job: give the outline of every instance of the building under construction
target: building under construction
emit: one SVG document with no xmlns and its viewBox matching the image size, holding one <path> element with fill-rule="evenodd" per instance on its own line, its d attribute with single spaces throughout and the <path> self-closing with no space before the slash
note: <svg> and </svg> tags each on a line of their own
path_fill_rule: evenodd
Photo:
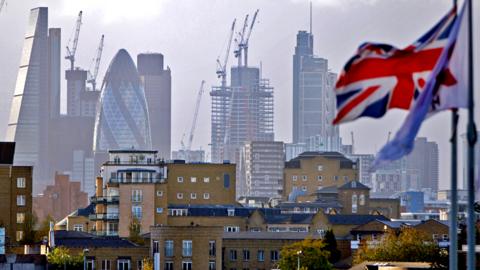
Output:
<svg viewBox="0 0 480 270">
<path fill-rule="evenodd" d="M 258 11 L 258 9 L 251 22 L 248 33 L 245 32 L 248 22 L 248 14 L 245 20 L 242 30 L 238 33 L 238 38 L 235 39 L 237 47 L 234 51 L 234 55 L 238 58 L 238 65 L 231 68 L 231 81 L 228 87 L 226 83 L 226 65 L 229 51 L 230 43 L 229 44 L 224 64 L 219 64 L 219 71 L 216 72 L 222 79 L 222 86 L 213 86 L 210 94 L 212 98 L 211 125 L 211 152 L 212 162 L 221 162 L 227 159 L 236 163 L 239 149 L 247 141 L 274 141 L 273 120 L 274 105 L 273 98 L 273 90 L 268 79 L 261 78 L 261 68 L 248 66 L 248 42 Z M 232 28 L 229 43 L 233 38 L 235 21 Z"/>
</svg>

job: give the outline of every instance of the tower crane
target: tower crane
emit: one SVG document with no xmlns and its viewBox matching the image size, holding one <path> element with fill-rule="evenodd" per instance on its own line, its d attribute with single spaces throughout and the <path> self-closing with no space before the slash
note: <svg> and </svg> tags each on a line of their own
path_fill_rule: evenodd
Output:
<svg viewBox="0 0 480 270">
<path fill-rule="evenodd" d="M 192 144 L 194 136 L 194 134 L 197 122 L 199 109 L 201 101 L 202 96 L 204 92 L 204 88 L 205 82 L 206 81 L 202 80 L 200 88 L 198 92 L 197 97 L 195 108 L 194 117 L 192 123 L 191 130 L 190 128 L 189 140 L 187 146 L 187 151 L 190 151 L 191 149 Z"/>
<path fill-rule="evenodd" d="M 78 40 L 81 26 L 82 22 L 82 11 L 80 11 L 78 15 L 78 17 L 76 23 L 75 33 L 72 46 L 71 50 L 67 44 L 66 50 L 67 48 L 67 56 L 64 58 L 70 61 L 71 70 L 74 70 L 75 55 L 78 43 Z"/>
<path fill-rule="evenodd" d="M 96 91 L 96 80 L 98 73 L 104 45 L 104 35 L 102 35 L 101 38 L 99 45 L 97 49 L 96 57 L 94 59 L 94 65 L 93 74 L 89 69 L 89 78 L 87 81 L 88 84 L 89 82 L 92 86 L 92 91 Z"/>
<path fill-rule="evenodd" d="M 243 46 L 245 38 L 245 33 L 246 29 L 248 26 L 248 19 L 249 15 L 247 14 L 245 18 L 243 26 L 241 31 L 239 32 L 238 33 L 238 38 L 235 38 L 235 43 L 236 41 L 237 47 L 235 51 L 234 49 L 234 55 L 237 59 L 238 57 L 238 66 L 239 68 L 242 64 L 242 54 Z"/>
<path fill-rule="evenodd" d="M 227 45 L 227 48 L 224 61 L 222 64 L 218 58 L 217 59 L 217 63 L 218 67 L 216 73 L 218 78 L 221 78 L 221 82 L 222 90 L 225 90 L 226 84 L 226 68 L 228 61 L 231 45 L 235 27 L 236 20 L 235 18 L 232 24 L 230 33 Z"/>
<path fill-rule="evenodd" d="M 246 37 L 243 41 L 243 45 L 242 43 L 241 46 L 244 52 L 244 66 L 247 67 L 248 65 L 248 45 L 250 36 L 258 14 L 259 10 L 257 9 L 254 14 L 253 18 L 251 22 L 249 30 Z"/>
<path fill-rule="evenodd" d="M 354 143 L 354 133 L 352 130 L 351 132 L 350 135 L 351 133 L 351 138 L 352 150 L 352 154 L 356 153 L 353 151 L 355 150 Z"/>
<path fill-rule="evenodd" d="M 6 0 L 0 0 L 0 12 L 1 12 L 3 7 L 5 4 Z"/>
</svg>

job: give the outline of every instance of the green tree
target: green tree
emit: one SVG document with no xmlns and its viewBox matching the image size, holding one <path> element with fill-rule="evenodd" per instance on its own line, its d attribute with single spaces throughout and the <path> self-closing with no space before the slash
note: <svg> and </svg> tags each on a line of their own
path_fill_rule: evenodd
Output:
<svg viewBox="0 0 480 270">
<path fill-rule="evenodd" d="M 140 245 L 144 245 L 146 243 L 141 235 L 141 224 L 138 218 L 134 217 L 132 217 L 132 220 L 129 225 L 129 240 L 135 243 Z"/>
<path fill-rule="evenodd" d="M 355 264 L 365 261 L 398 261 L 421 262 L 427 262 L 431 263 L 433 268 L 442 269 L 446 269 L 448 266 L 448 253 L 444 250 L 440 249 L 436 243 L 432 242 L 431 238 L 422 232 L 412 228 L 404 228 L 398 234 L 394 232 L 387 233 L 377 245 L 370 247 L 367 245 L 362 246 L 359 250 L 354 260 Z"/>
<path fill-rule="evenodd" d="M 49 265 L 49 269 L 57 270 L 64 269 L 83 269 L 83 254 L 71 255 L 69 249 L 64 247 L 58 247 L 48 254 L 47 258 Z"/>
<path fill-rule="evenodd" d="M 34 244 L 36 241 L 36 233 L 35 228 L 37 221 L 36 216 L 31 213 L 26 213 L 25 216 L 24 222 L 21 227 L 23 232 L 23 236 L 19 243 L 23 245 L 27 245 Z"/>
<path fill-rule="evenodd" d="M 325 244 L 322 240 L 314 239 L 305 239 L 305 240 L 291 244 L 282 248 L 280 256 L 279 267 L 281 269 L 297 269 L 298 258 L 300 255 L 300 264 L 302 269 L 315 270 L 327 270 L 332 269 L 332 265 L 329 263 L 328 259 L 330 255 L 328 251 L 325 248 Z M 301 254 L 297 253 L 301 250 Z"/>
<path fill-rule="evenodd" d="M 330 229 L 326 231 L 324 238 L 325 248 L 330 254 L 329 260 L 331 263 L 335 263 L 339 261 L 341 257 L 341 253 L 339 249 L 338 251 L 336 238 L 333 231 L 333 230 Z"/>
<path fill-rule="evenodd" d="M 55 222 L 55 221 L 51 215 L 48 215 L 41 223 L 39 228 L 36 234 L 36 238 L 38 242 L 39 241 L 43 240 L 44 237 L 48 237 L 48 236 L 50 229 L 50 222 Z"/>
</svg>

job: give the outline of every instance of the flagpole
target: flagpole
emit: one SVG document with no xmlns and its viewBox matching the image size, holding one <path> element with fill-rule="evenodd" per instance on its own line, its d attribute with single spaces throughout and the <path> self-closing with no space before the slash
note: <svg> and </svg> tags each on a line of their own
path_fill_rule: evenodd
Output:
<svg viewBox="0 0 480 270">
<path fill-rule="evenodd" d="M 474 270 L 476 266 L 475 263 L 475 237 L 475 221 L 476 219 L 474 209 L 475 192 L 474 181 L 475 173 L 474 175 L 475 167 L 475 154 L 474 149 L 477 139 L 477 132 L 474 120 L 474 95 L 473 88 L 474 90 L 473 67 L 473 27 L 472 0 L 468 0 L 468 44 L 468 57 L 469 61 L 468 70 L 468 115 L 467 134 L 468 142 L 467 159 L 468 165 L 467 177 L 468 197 L 468 207 L 467 212 L 468 216 L 467 225 L 467 241 L 468 245 L 467 260 L 467 270 Z"/>
<path fill-rule="evenodd" d="M 451 125 L 452 132 L 450 141 L 451 145 L 451 194 L 450 198 L 451 202 L 450 207 L 450 224 L 449 233 L 450 237 L 449 254 L 449 269 L 457 269 L 458 265 L 457 261 L 458 255 L 458 243 L 457 239 L 458 233 L 457 229 L 458 205 L 457 178 L 457 128 L 459 115 L 457 109 L 453 109 L 452 112 L 452 127 Z"/>
</svg>

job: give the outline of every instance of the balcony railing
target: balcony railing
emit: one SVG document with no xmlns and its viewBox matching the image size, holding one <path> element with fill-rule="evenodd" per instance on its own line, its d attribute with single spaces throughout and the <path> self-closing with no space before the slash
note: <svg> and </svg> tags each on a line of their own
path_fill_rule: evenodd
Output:
<svg viewBox="0 0 480 270">
<path fill-rule="evenodd" d="M 97 231 L 92 234 L 94 234 L 98 236 L 118 236 L 118 231 Z"/>
<path fill-rule="evenodd" d="M 98 214 L 93 214 L 89 215 L 89 219 L 93 221 L 98 220 L 118 220 L 119 218 L 119 214 L 117 213 L 96 213 Z"/>
<path fill-rule="evenodd" d="M 165 178 L 157 177 L 148 177 L 142 178 L 144 177 L 126 178 L 118 178 L 112 177 L 109 179 L 109 183 L 166 183 L 166 179 Z"/>
<path fill-rule="evenodd" d="M 119 196 L 102 196 L 96 197 L 98 196 L 92 196 L 90 199 L 92 204 L 118 204 L 119 202 Z"/>
</svg>

